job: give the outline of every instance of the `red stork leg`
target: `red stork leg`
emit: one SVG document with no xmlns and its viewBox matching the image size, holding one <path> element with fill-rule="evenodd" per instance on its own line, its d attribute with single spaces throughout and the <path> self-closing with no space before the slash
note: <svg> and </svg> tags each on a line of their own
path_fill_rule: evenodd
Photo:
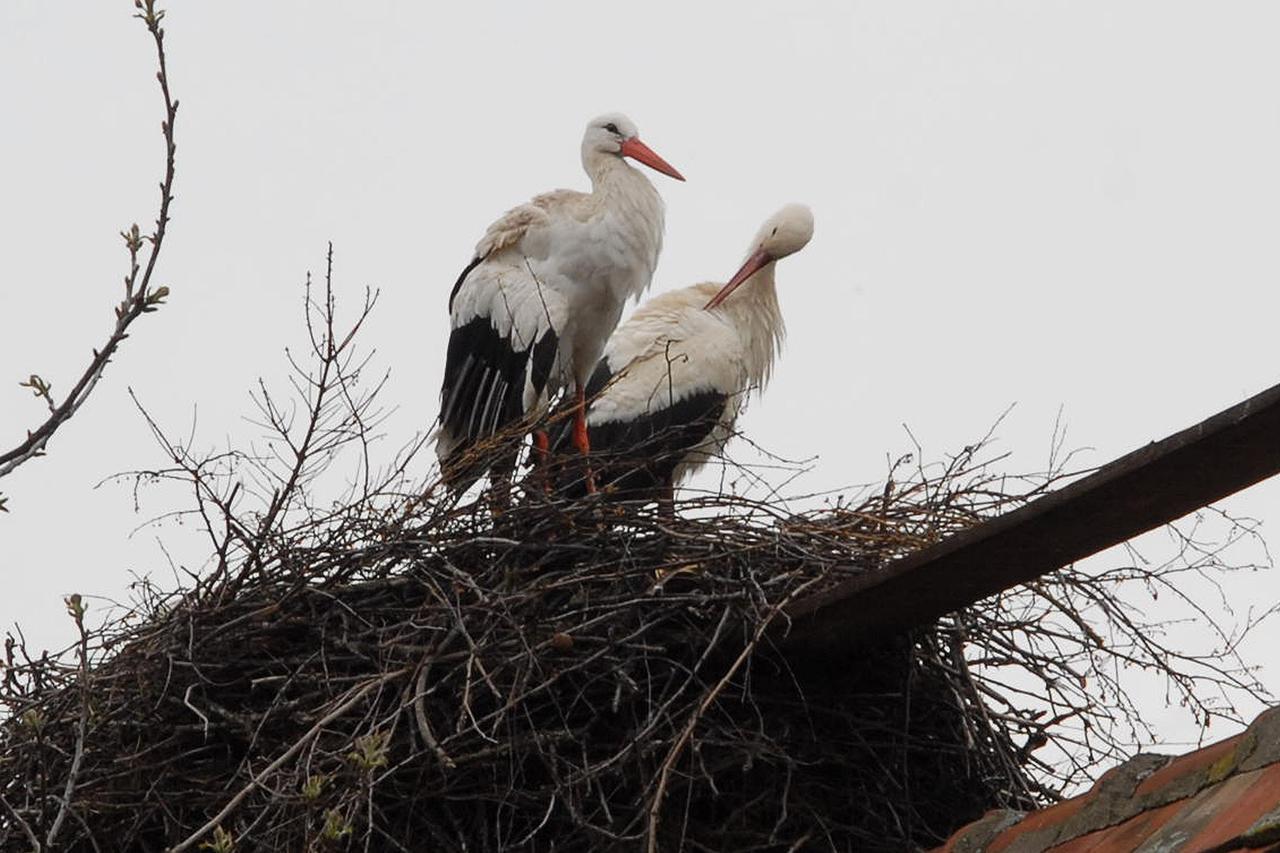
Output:
<svg viewBox="0 0 1280 853">
<path fill-rule="evenodd" d="M 534 455 L 534 463 L 537 475 L 542 481 L 542 490 L 549 495 L 553 492 L 553 475 L 550 465 L 550 442 L 548 432 L 542 429 L 533 429 L 532 436 Z"/>
<path fill-rule="evenodd" d="M 595 494 L 597 490 L 593 472 L 589 462 L 590 444 L 585 415 L 585 395 L 584 390 L 580 385 L 576 387 L 575 399 L 573 435 L 574 445 L 583 457 L 585 474 L 586 489 L 589 494 Z"/>
<path fill-rule="evenodd" d="M 536 429 L 532 431 L 532 436 L 536 462 L 537 466 L 545 466 L 549 460 L 549 449 L 550 445 L 548 432 L 542 429 Z"/>
</svg>

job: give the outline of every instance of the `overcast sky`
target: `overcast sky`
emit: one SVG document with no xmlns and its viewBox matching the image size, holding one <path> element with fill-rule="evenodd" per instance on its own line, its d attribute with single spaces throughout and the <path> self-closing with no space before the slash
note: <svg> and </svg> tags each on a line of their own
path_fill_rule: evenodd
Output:
<svg viewBox="0 0 1280 853">
<path fill-rule="evenodd" d="M 889 457 L 911 449 L 904 423 L 934 459 L 981 436 L 1006 407 L 1017 405 L 997 434 L 1010 471 L 1042 469 L 1059 409 L 1083 463 L 1097 464 L 1175 431 L 1280 381 L 1275 339 L 1280 225 L 1280 5 L 1264 2 L 926 2 L 522 3 L 222 2 L 174 3 L 168 20 L 171 84 L 180 101 L 177 201 L 158 281 L 174 291 L 166 309 L 142 319 L 91 401 L 39 459 L 0 483 L 13 512 L 0 518 L 0 625 L 20 622 L 36 647 L 66 645 L 72 633 L 60 598 L 71 591 L 122 598 L 131 573 L 168 576 L 159 540 L 185 565 L 199 565 L 201 550 L 175 525 L 133 530 L 176 501 L 94 484 L 116 471 L 164 463 L 126 393 L 130 385 L 162 424 L 208 447 L 252 440 L 247 392 L 259 376 L 281 377 L 284 345 L 301 342 L 301 281 L 335 241 L 339 295 L 353 308 L 366 284 L 383 292 L 366 335 L 391 373 L 392 440 L 398 444 L 435 418 L 447 329 L 446 295 L 486 225 L 506 208 L 551 187 L 586 187 L 577 149 L 586 120 L 610 109 L 629 113 L 648 143 L 688 177 L 686 185 L 652 176 L 668 204 L 666 244 L 654 291 L 730 275 L 762 219 L 786 201 L 806 201 L 816 212 L 816 238 L 777 272 L 790 337 L 771 387 L 740 425 L 758 443 L 786 457 L 818 459 L 791 491 L 814 491 L 881 479 Z M 153 219 L 161 162 L 160 109 L 150 42 L 128 2 L 3 0 L 0 24 L 0 445 L 15 445 L 42 412 L 18 382 L 36 371 L 65 391 L 109 329 L 126 260 L 117 231 Z M 1280 530 L 1280 485 L 1270 482 L 1223 503 L 1224 507 Z M 1225 595 L 1241 606 L 1275 603 L 1273 573 L 1227 577 Z M 1198 733 L 1153 690 L 1145 709 L 1169 744 L 1186 744 Z M 1280 693 L 1274 629 L 1246 649 Z M 1169 549 L 1159 535 L 1148 541 L 1153 559 Z"/>
</svg>

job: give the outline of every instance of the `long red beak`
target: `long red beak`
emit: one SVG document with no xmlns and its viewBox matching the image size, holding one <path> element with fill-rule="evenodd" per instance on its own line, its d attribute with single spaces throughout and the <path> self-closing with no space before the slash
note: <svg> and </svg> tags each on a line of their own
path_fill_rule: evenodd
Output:
<svg viewBox="0 0 1280 853">
<path fill-rule="evenodd" d="M 719 290 L 705 306 L 703 310 L 709 310 L 718 306 L 738 287 L 749 278 L 775 259 L 764 250 L 760 249 L 751 255 L 728 282 Z"/>
<path fill-rule="evenodd" d="M 686 181 L 682 174 L 646 145 L 637 137 L 632 137 L 623 141 L 620 151 L 622 156 L 632 158 L 655 170 L 681 181 Z"/>
</svg>

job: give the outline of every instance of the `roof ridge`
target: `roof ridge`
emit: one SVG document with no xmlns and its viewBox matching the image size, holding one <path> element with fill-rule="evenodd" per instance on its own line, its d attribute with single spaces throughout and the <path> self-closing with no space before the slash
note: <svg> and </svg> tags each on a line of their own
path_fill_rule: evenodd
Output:
<svg viewBox="0 0 1280 853">
<path fill-rule="evenodd" d="M 1280 764 L 1280 706 L 1262 712 L 1244 732 L 1179 756 L 1141 752 L 1103 774 L 1088 792 L 1032 813 L 997 809 L 956 832 L 941 849 L 944 853 L 974 853 L 978 851 L 1027 853 L 1061 847 L 1075 849 L 1071 842 L 1096 833 L 1122 833 L 1130 842 L 1155 837 L 1171 824 L 1195 822 L 1185 831 L 1197 830 L 1183 840 L 1201 839 L 1216 846 L 1196 846 L 1197 851 L 1223 851 L 1280 842 L 1280 765 L 1265 773 L 1265 769 Z M 1244 776 L 1252 777 L 1247 781 L 1225 784 Z M 1265 777 L 1265 790 L 1256 790 Z"/>
</svg>

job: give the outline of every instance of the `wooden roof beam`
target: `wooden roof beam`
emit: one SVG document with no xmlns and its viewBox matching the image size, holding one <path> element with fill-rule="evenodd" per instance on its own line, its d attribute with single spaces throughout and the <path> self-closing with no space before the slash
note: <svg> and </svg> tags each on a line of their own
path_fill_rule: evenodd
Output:
<svg viewBox="0 0 1280 853">
<path fill-rule="evenodd" d="M 1280 472 L 1280 388 L 1279 384 L 1186 430 L 1127 454 L 1064 488 L 891 563 L 885 569 L 854 577 L 829 590 L 794 603 L 789 610 L 793 623 L 783 644 L 794 651 L 832 653 L 855 650 L 861 643 L 927 623 L 1003 590 L 1027 582 L 1176 519 Z"/>
</svg>

